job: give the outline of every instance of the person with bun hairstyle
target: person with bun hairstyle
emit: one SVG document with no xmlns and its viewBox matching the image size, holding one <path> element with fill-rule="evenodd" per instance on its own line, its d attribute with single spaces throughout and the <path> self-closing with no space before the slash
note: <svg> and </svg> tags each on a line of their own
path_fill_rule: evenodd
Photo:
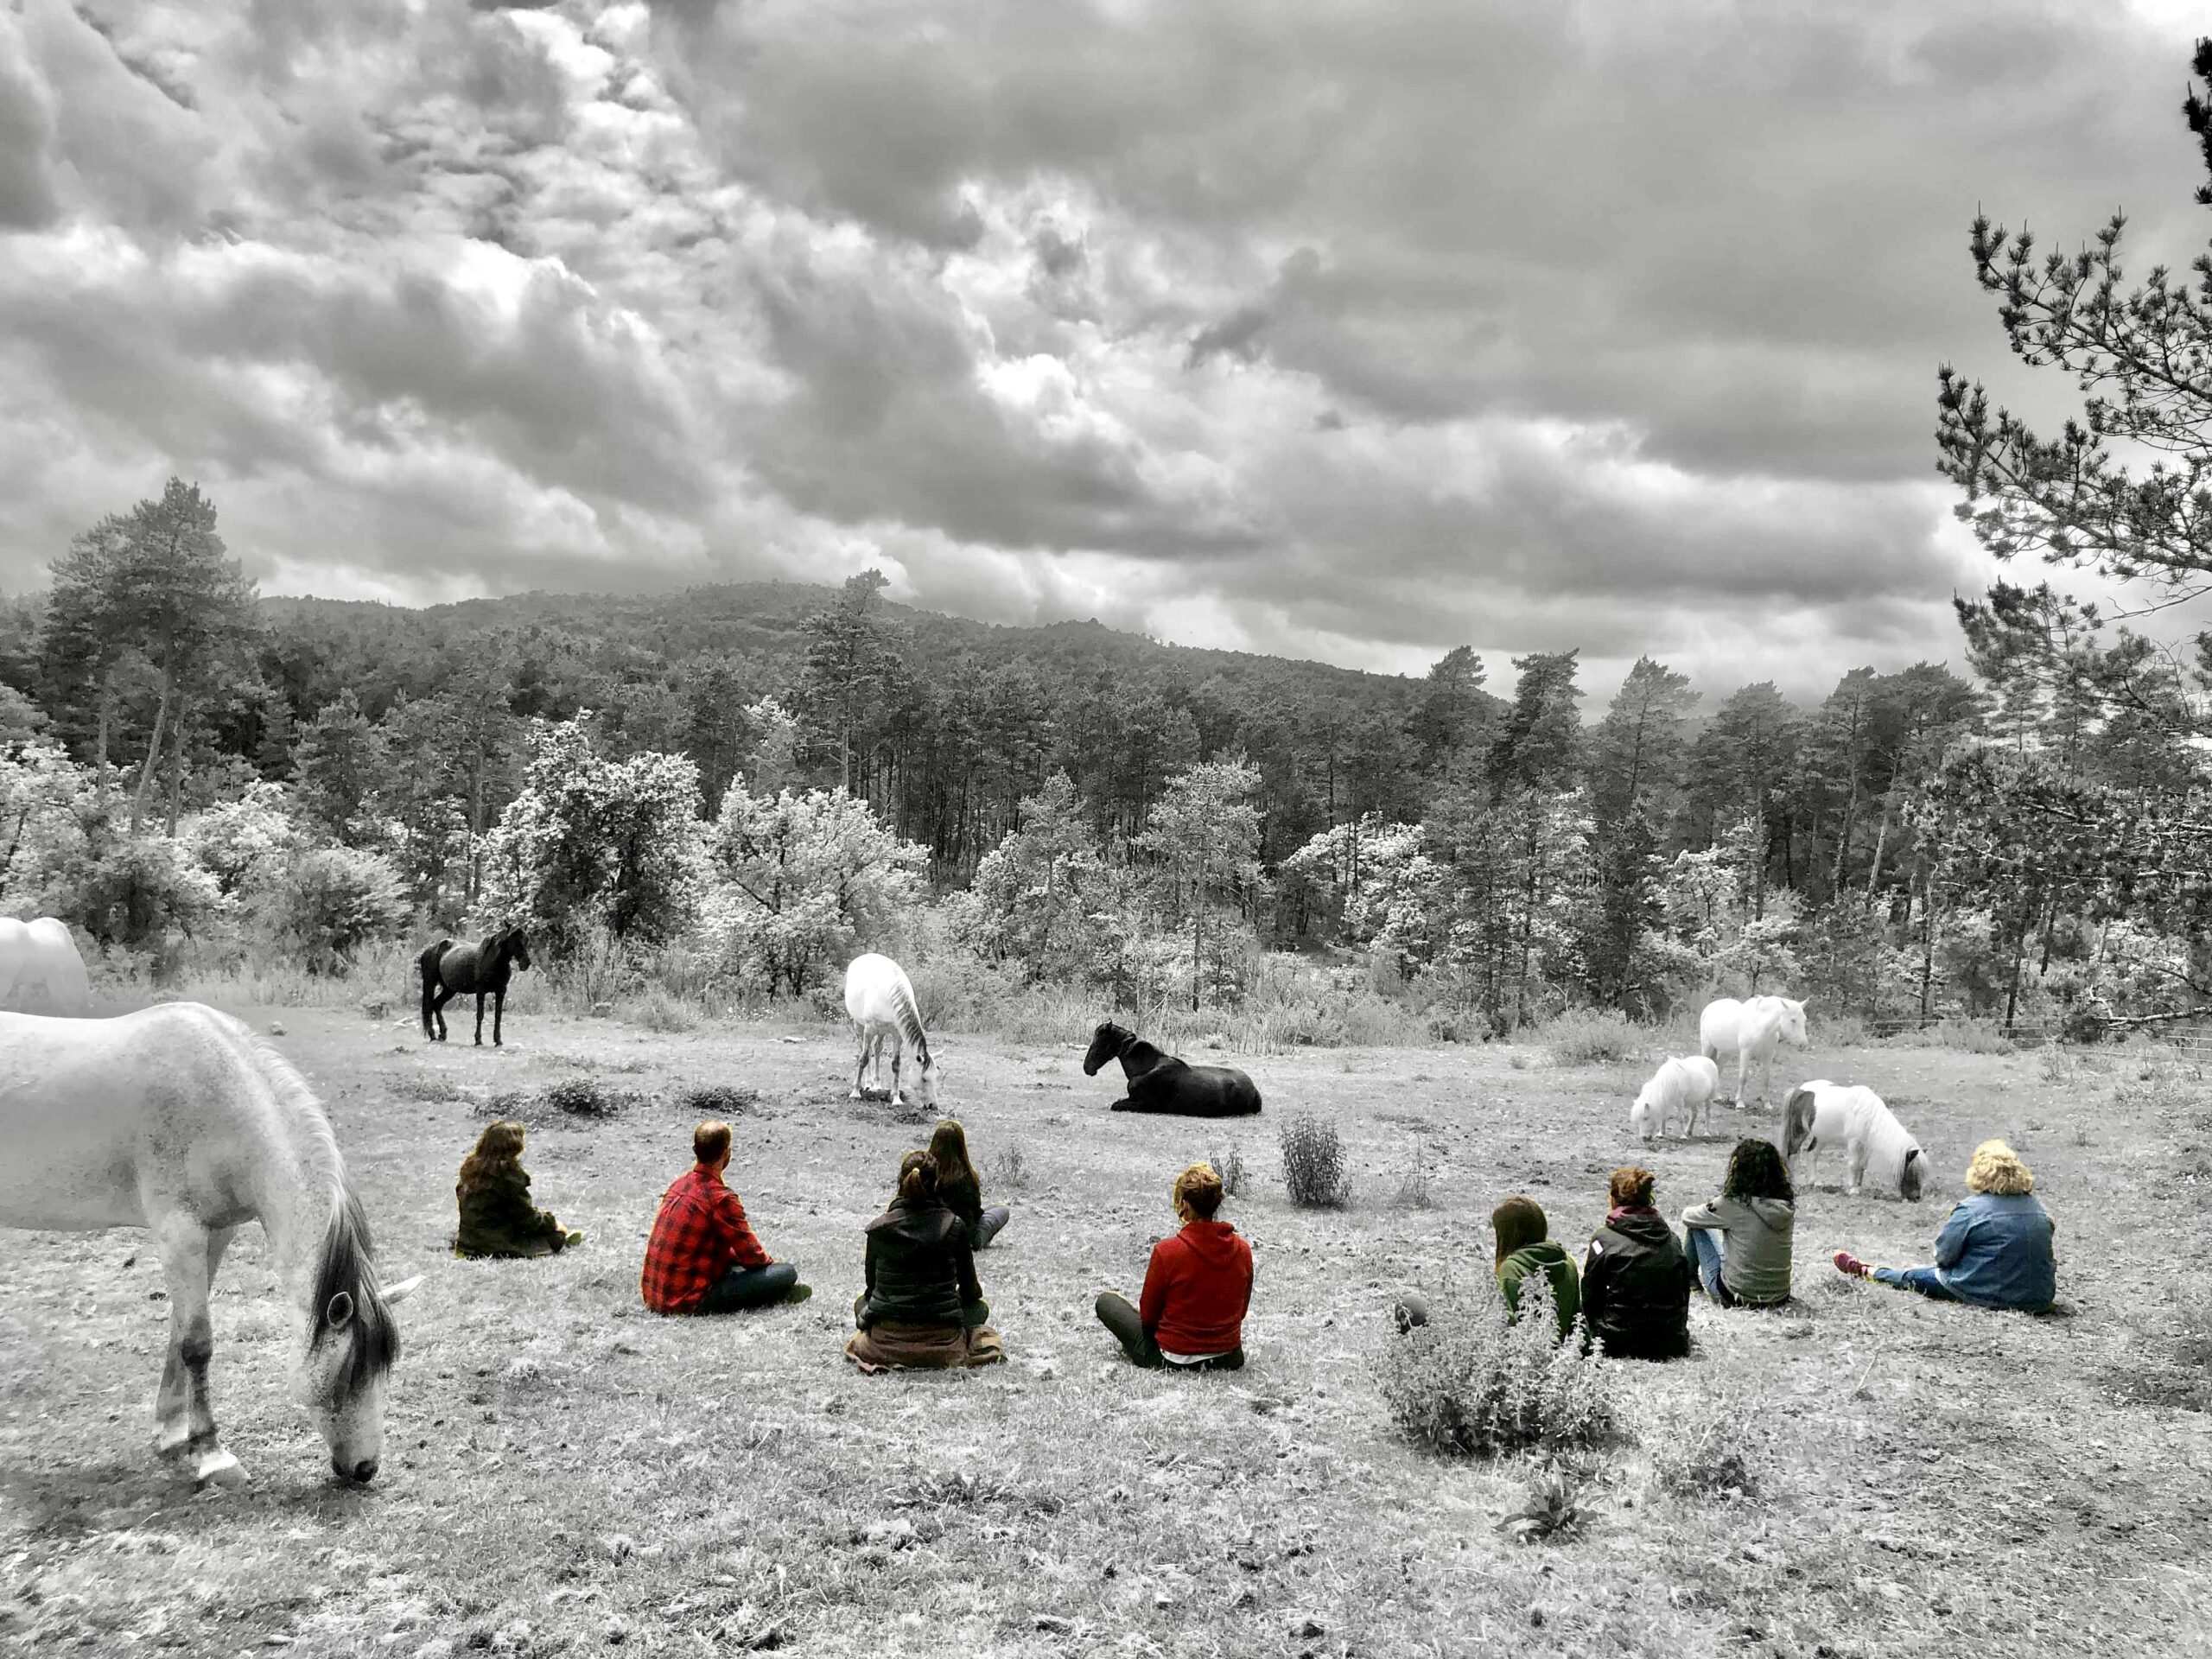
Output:
<svg viewBox="0 0 2212 1659">
<path fill-rule="evenodd" d="M 1011 1218 L 1007 1206 L 982 1205 L 980 1178 L 969 1157 L 963 1124 L 950 1117 L 938 1122 L 928 1149 L 938 1166 L 940 1196 L 967 1228 L 972 1249 L 979 1251 L 987 1247 Z"/>
<path fill-rule="evenodd" d="M 1953 1208 L 1935 1243 L 1935 1266 L 1899 1268 L 1868 1264 L 1845 1250 L 1835 1251 L 1833 1263 L 1845 1274 L 1912 1291 L 1932 1299 L 2015 1311 L 2039 1312 L 2051 1306 L 2056 1295 L 2055 1220 L 2034 1194 L 2033 1174 L 2003 1140 L 1989 1140 L 1976 1147 L 1965 1178 L 1969 1196 Z"/>
<path fill-rule="evenodd" d="M 467 1258 L 539 1258 L 583 1243 L 585 1234 L 564 1228 L 551 1212 L 537 1209 L 530 1199 L 531 1178 L 520 1165 L 526 1136 L 523 1123 L 503 1119 L 488 1125 L 460 1168 L 456 1188 L 459 1222 L 453 1244 L 454 1254 Z"/>
<path fill-rule="evenodd" d="M 641 1270 L 640 1290 L 645 1306 L 664 1314 L 725 1313 L 781 1302 L 799 1303 L 811 1297 L 811 1287 L 800 1283 L 795 1266 L 772 1261 L 754 1235 L 738 1197 L 723 1181 L 732 1153 L 732 1133 L 728 1122 L 707 1121 L 695 1126 L 695 1166 L 664 1192 L 656 1215 Z"/>
<path fill-rule="evenodd" d="M 944 1202 L 938 1162 L 926 1149 L 906 1152 L 900 1162 L 896 1192 L 885 1212 L 866 1224 L 865 1287 L 853 1306 L 857 1329 L 844 1351 L 865 1372 L 899 1368 L 936 1369 L 982 1365 L 1004 1359 L 1003 1344 L 987 1323 L 989 1312 L 977 1281 L 968 1227 Z"/>
<path fill-rule="evenodd" d="M 1693 1273 L 1681 1243 L 1652 1205 L 1655 1173 L 1633 1165 L 1614 1170 L 1609 1182 L 1610 1208 L 1605 1224 L 1590 1240 L 1581 1271 L 1581 1305 L 1586 1328 L 1609 1357 L 1661 1360 L 1681 1357 L 1689 1351 L 1688 1314 Z"/>
<path fill-rule="evenodd" d="M 1229 1224 L 1215 1218 L 1225 1192 L 1221 1179 L 1208 1162 L 1189 1166 L 1171 1185 L 1171 1204 L 1182 1225 L 1177 1233 L 1154 1244 L 1138 1306 L 1111 1289 L 1096 1298 L 1096 1314 L 1119 1341 L 1128 1359 L 1140 1367 L 1190 1371 L 1243 1369 L 1241 1327 L 1250 1301 L 1255 1270 L 1249 1245 Z"/>
</svg>

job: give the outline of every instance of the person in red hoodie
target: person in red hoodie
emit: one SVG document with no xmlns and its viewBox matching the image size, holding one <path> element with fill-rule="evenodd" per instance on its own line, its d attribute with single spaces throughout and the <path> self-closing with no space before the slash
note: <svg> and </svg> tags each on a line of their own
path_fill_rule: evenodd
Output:
<svg viewBox="0 0 2212 1659">
<path fill-rule="evenodd" d="M 1171 1187 L 1171 1198 L 1182 1229 L 1154 1247 L 1139 1306 L 1112 1290 L 1098 1295 L 1096 1314 L 1120 1342 L 1129 1361 L 1141 1367 L 1199 1370 L 1242 1369 L 1241 1325 L 1249 1303 L 1254 1272 L 1251 1248 L 1230 1224 L 1213 1219 L 1225 1193 L 1221 1179 L 1210 1165 L 1202 1161 L 1185 1169 Z"/>
<path fill-rule="evenodd" d="M 657 1212 L 642 1267 L 640 1286 L 645 1306 L 663 1314 L 719 1313 L 809 1299 L 812 1289 L 800 1283 L 795 1266 L 772 1262 L 754 1235 L 737 1195 L 724 1184 L 723 1173 L 731 1159 L 731 1129 L 724 1122 L 699 1122 L 694 1132 L 695 1166 L 666 1189 Z"/>
</svg>

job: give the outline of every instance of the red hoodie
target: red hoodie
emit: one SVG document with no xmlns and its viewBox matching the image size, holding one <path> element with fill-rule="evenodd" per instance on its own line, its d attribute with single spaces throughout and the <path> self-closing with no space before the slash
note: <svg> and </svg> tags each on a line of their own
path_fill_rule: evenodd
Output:
<svg viewBox="0 0 2212 1659">
<path fill-rule="evenodd" d="M 1255 1271 L 1250 1247 L 1228 1223 L 1195 1219 L 1154 1247 L 1142 1291 L 1139 1312 L 1142 1325 L 1163 1351 L 1185 1356 L 1224 1353 L 1241 1345 L 1241 1322 L 1249 1306 Z"/>
</svg>

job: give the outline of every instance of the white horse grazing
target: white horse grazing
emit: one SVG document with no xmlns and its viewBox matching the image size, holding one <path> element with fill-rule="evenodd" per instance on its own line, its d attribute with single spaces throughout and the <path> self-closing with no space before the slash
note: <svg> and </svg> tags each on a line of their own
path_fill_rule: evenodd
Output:
<svg viewBox="0 0 2212 1659">
<path fill-rule="evenodd" d="M 1631 1128 L 1648 1143 L 1656 1134 L 1665 1135 L 1669 1121 L 1679 1114 L 1684 1120 L 1683 1137 L 1694 1135 L 1700 1107 L 1708 1108 L 1719 1084 L 1719 1071 L 1713 1061 L 1700 1055 L 1666 1059 L 1640 1092 L 1630 1112 Z"/>
<path fill-rule="evenodd" d="M 81 1017 L 91 1012 L 89 980 L 85 964 L 67 925 L 53 918 L 41 918 L 29 923 L 0 917 L 0 1011 Z"/>
<path fill-rule="evenodd" d="M 889 1098 L 893 1105 L 902 1105 L 901 1073 L 905 1052 L 911 1046 L 921 1064 L 914 1098 L 922 1107 L 934 1109 L 940 1074 L 930 1051 L 908 976 L 894 961 L 878 953 L 866 953 L 854 959 L 846 970 L 844 1003 L 858 1030 L 858 1056 L 851 1099 L 864 1097 L 864 1082 L 873 1058 L 877 1084 L 880 1088 L 882 1050 L 887 1037 L 892 1044 L 892 1084 Z"/>
<path fill-rule="evenodd" d="M 1734 1103 L 1743 1105 L 1747 1073 L 1756 1065 L 1761 1073 L 1759 1097 L 1764 1105 L 1770 1097 L 1772 1059 L 1778 1042 L 1786 1042 L 1802 1050 L 1807 1046 L 1804 1001 L 1774 995 L 1761 995 L 1745 1001 L 1721 998 L 1707 1004 L 1700 1016 L 1700 1053 L 1718 1062 L 1733 1054 L 1737 1074 Z"/>
<path fill-rule="evenodd" d="M 1793 1161 L 1804 1155 L 1809 1166 L 1826 1149 L 1840 1145 L 1846 1154 L 1847 1193 L 1857 1196 L 1871 1174 L 1877 1191 L 1918 1203 L 1923 1192 L 1928 1161 L 1921 1147 L 1877 1094 L 1863 1085 L 1844 1086 L 1820 1078 L 1803 1083 L 1791 1094 L 1785 1110 L 1784 1155 Z"/>
<path fill-rule="evenodd" d="M 321 1108 L 298 1072 L 237 1019 L 198 1004 L 173 1002 L 108 1020 L 67 1020 L 0 1012 L 0 1226 L 73 1230 L 134 1225 L 149 1229 L 169 1293 L 171 1337 L 156 1402 L 157 1449 L 185 1459 L 197 1480 L 238 1484 L 245 1474 L 219 1439 L 209 1396 L 210 1286 L 226 1248 L 245 1221 L 260 1221 L 276 1269 L 303 1321 L 305 1400 L 342 1480 L 372 1479 L 381 1452 L 385 1379 L 398 1347 L 391 1309 L 420 1280 L 384 1290 L 372 1259 L 368 1226 Z"/>
</svg>

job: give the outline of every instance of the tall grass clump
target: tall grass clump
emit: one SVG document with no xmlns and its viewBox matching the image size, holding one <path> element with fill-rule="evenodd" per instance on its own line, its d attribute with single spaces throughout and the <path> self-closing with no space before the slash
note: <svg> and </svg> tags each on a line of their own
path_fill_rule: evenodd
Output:
<svg viewBox="0 0 2212 1659">
<path fill-rule="evenodd" d="M 1637 1055 L 1649 1045 L 1649 1035 L 1616 1009 L 1575 1008 L 1564 1012 L 1542 1027 L 1536 1038 L 1556 1065 L 1592 1065 L 1622 1062 Z"/>
<path fill-rule="evenodd" d="M 1651 1464 L 1656 1486 L 1675 1497 L 1695 1502 L 1756 1501 L 1764 1494 L 1774 1459 L 1773 1434 L 1750 1402 L 1710 1398 L 1700 1400 L 1692 1412 L 1668 1421 L 1658 1437 Z"/>
<path fill-rule="evenodd" d="M 1231 1142 L 1224 1152 L 1209 1149 L 1208 1161 L 1220 1178 L 1225 1196 L 1232 1198 L 1240 1196 L 1249 1181 L 1249 1170 L 1238 1147 Z"/>
<path fill-rule="evenodd" d="M 1980 1055 L 2009 1054 L 2017 1052 L 2017 1045 L 1994 1020 L 1952 1015 L 1929 1026 L 1897 1032 L 1885 1040 L 1888 1046 L 1942 1048 Z"/>
<path fill-rule="evenodd" d="M 1340 1135 L 1334 1123 L 1306 1112 L 1287 1117 L 1278 1134 L 1285 1183 L 1292 1204 L 1303 1207 L 1339 1208 L 1348 1201 L 1351 1189 L 1350 1174 Z"/>
<path fill-rule="evenodd" d="M 1623 1433 L 1612 1377 L 1597 1351 L 1584 1351 L 1579 1320 L 1567 1342 L 1554 1343 L 1557 1325 L 1548 1286 L 1533 1275 L 1522 1285 L 1520 1318 L 1510 1321 L 1502 1298 L 1493 1291 L 1472 1295 L 1446 1294 L 1436 1298 L 1427 1323 L 1387 1342 L 1375 1360 L 1377 1385 L 1394 1423 L 1414 1443 L 1446 1454 L 1491 1458 L 1540 1448 L 1554 1451 L 1599 1446 L 1620 1438 Z"/>
</svg>

